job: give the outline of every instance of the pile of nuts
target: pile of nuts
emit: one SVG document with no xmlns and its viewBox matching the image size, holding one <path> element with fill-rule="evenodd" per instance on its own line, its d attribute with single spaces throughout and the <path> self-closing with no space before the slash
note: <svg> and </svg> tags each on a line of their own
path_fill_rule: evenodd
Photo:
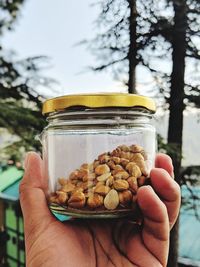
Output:
<svg viewBox="0 0 200 267">
<path fill-rule="evenodd" d="M 49 198 L 50 204 L 59 204 L 67 209 L 90 210 L 118 210 L 126 208 L 130 209 L 134 207 L 137 197 L 137 193 L 138 187 L 144 185 L 148 175 L 147 169 L 145 163 L 147 159 L 146 153 L 142 147 L 138 145 L 130 145 L 132 146 L 121 145 L 111 152 L 109 152 L 99 155 L 97 160 L 90 164 L 85 163 L 81 167 L 70 174 L 68 178 L 59 178 L 58 181 L 60 186 L 59 190 L 51 194 Z"/>
</svg>

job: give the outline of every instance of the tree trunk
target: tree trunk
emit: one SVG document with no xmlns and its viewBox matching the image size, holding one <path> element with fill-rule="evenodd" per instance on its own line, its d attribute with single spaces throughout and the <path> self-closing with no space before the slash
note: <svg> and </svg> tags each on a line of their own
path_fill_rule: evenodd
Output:
<svg viewBox="0 0 200 267">
<path fill-rule="evenodd" d="M 136 75 L 137 55 L 137 39 L 136 41 L 137 31 L 136 27 L 137 25 L 137 21 L 136 19 L 137 17 L 136 0 L 128 0 L 130 10 L 129 23 L 129 32 L 130 40 L 128 56 L 129 66 L 128 88 L 128 92 L 131 93 L 137 93 L 136 88 Z"/>
<path fill-rule="evenodd" d="M 184 84 L 185 67 L 186 45 L 187 14 L 187 7 L 186 0 L 173 0 L 174 14 L 174 21 L 172 43 L 172 58 L 173 64 L 171 76 L 171 92 L 169 102 L 169 118 L 168 139 L 168 143 L 170 147 L 175 149 L 176 153 L 171 154 L 174 166 L 175 177 L 176 181 L 180 184 L 180 169 L 181 165 L 182 145 L 183 118 L 183 112 L 185 107 L 184 102 Z M 169 259 L 168 262 L 168 267 L 177 267 L 178 255 L 178 226 L 179 224 L 178 221 L 171 232 L 170 241 Z"/>
</svg>

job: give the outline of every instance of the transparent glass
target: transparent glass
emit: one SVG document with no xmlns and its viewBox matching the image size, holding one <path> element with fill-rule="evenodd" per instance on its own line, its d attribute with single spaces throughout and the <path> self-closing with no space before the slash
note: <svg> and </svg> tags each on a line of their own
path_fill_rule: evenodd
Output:
<svg viewBox="0 0 200 267">
<path fill-rule="evenodd" d="M 156 136 L 155 129 L 151 124 L 152 114 L 145 109 L 139 108 L 110 108 L 88 109 L 72 109 L 53 113 L 48 116 L 48 125 L 41 134 L 43 149 L 43 157 L 45 164 L 45 172 L 48 176 L 49 184 L 49 206 L 52 211 L 64 215 L 69 215 L 73 217 L 102 218 L 108 218 L 128 216 L 136 211 L 137 189 L 148 181 L 149 170 L 153 167 L 154 163 L 156 144 Z"/>
</svg>

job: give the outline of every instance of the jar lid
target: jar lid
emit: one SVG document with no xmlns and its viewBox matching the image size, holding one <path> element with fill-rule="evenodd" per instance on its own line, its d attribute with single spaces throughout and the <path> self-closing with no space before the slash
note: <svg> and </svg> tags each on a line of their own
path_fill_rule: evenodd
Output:
<svg viewBox="0 0 200 267">
<path fill-rule="evenodd" d="M 140 107 L 145 108 L 153 113 L 156 111 L 156 106 L 154 100 L 148 97 L 143 96 L 139 95 L 122 93 L 102 93 L 98 94 L 67 95 L 53 98 L 46 100 L 43 104 L 42 114 L 47 114 L 53 112 L 60 111 L 70 107 L 81 106 L 89 108 L 115 107 Z"/>
</svg>

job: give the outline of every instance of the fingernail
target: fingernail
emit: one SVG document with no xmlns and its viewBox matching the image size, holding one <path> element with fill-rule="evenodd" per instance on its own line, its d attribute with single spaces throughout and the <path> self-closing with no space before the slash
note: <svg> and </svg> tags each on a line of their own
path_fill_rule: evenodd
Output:
<svg viewBox="0 0 200 267">
<path fill-rule="evenodd" d="M 31 152 L 28 152 L 25 157 L 24 164 L 24 168 L 25 170 L 28 169 L 29 165 L 30 153 Z"/>
<path fill-rule="evenodd" d="M 174 172 L 172 172 L 172 177 L 174 180 L 175 177 Z"/>
</svg>

